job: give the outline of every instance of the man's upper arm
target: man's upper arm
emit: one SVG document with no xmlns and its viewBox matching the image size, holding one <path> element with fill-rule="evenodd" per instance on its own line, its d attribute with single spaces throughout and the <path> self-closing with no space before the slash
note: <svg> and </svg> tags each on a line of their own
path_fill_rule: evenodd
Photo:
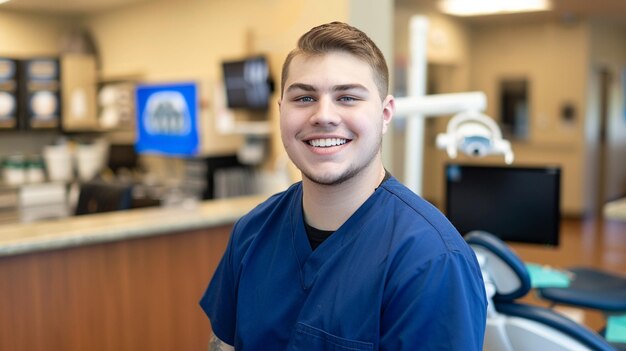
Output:
<svg viewBox="0 0 626 351">
<path fill-rule="evenodd" d="M 236 317 L 236 306 L 235 281 L 233 263 L 233 235 L 231 235 L 226 251 L 221 259 L 208 287 L 203 296 L 200 302 L 202 308 L 211 321 L 211 325 L 214 335 L 220 335 L 219 341 L 225 340 L 226 342 L 234 344 Z"/>
<path fill-rule="evenodd" d="M 418 266 L 403 261 L 403 269 L 393 278 L 383 311 L 380 350 L 456 350 L 481 351 L 486 319 L 486 300 L 482 278 L 470 261 L 459 252 L 448 252 L 432 259 Z"/>
<path fill-rule="evenodd" d="M 227 344 L 219 339 L 213 332 L 209 342 L 209 351 L 234 351 L 234 347 L 230 345 Z"/>
</svg>

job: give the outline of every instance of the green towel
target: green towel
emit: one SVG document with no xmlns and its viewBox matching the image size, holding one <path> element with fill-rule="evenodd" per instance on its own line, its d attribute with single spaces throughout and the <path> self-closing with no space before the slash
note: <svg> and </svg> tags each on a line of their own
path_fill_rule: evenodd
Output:
<svg viewBox="0 0 626 351">
<path fill-rule="evenodd" d="M 532 263 L 527 263 L 526 266 L 530 276 L 531 282 L 531 286 L 534 288 L 540 288 L 555 287 L 559 288 L 568 287 L 570 283 L 570 277 L 567 272 L 541 265 Z"/>
<path fill-rule="evenodd" d="M 626 343 L 626 315 L 616 315 L 612 316 L 609 316 L 607 320 L 606 334 L 605 336 L 606 340 L 610 342 L 621 343 Z"/>
</svg>

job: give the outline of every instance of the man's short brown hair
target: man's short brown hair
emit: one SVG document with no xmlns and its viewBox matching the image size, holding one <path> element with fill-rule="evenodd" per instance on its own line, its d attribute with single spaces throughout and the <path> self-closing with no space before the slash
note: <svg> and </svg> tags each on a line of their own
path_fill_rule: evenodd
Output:
<svg viewBox="0 0 626 351">
<path fill-rule="evenodd" d="M 314 27 L 298 39 L 297 47 L 288 54 L 282 68 L 281 87 L 281 96 L 284 91 L 287 78 L 289 71 L 289 66 L 294 57 L 298 55 L 319 55 L 334 52 L 346 52 L 351 54 L 367 63 L 371 67 L 373 74 L 373 78 L 382 101 L 388 94 L 389 75 L 388 69 L 385 59 L 381 51 L 371 39 L 362 31 L 345 23 L 339 22 L 333 22 Z"/>
</svg>

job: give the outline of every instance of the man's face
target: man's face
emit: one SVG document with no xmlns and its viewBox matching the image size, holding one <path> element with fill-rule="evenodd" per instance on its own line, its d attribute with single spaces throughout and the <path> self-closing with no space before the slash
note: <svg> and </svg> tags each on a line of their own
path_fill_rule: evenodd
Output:
<svg viewBox="0 0 626 351">
<path fill-rule="evenodd" d="M 289 156 L 305 177 L 318 184 L 331 185 L 339 184 L 358 175 L 366 168 L 378 166 L 381 162 L 380 149 L 383 135 L 393 114 L 393 99 L 390 95 L 382 101 L 374 81 L 372 71 L 368 64 L 349 54 L 340 52 L 314 56 L 298 55 L 291 61 L 280 105 L 280 121 L 282 141 Z"/>
</svg>

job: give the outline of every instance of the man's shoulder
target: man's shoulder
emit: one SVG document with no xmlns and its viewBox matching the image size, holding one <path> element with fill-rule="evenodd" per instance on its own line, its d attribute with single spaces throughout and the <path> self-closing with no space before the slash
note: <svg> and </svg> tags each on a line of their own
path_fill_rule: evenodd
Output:
<svg viewBox="0 0 626 351">
<path fill-rule="evenodd" d="M 395 206 L 397 211 L 401 214 L 405 212 L 413 213 L 415 216 L 408 218 L 413 218 L 415 220 L 426 220 L 430 222 L 438 222 L 442 221 L 448 223 L 444 215 L 433 205 L 412 191 L 396 179 L 392 177 L 390 179 L 382 184 L 381 188 L 389 194 L 387 201 L 388 201 Z"/>
<path fill-rule="evenodd" d="M 433 205 L 419 196 L 402 184 L 396 178 L 391 178 L 380 186 L 387 192 L 384 206 L 393 218 L 393 222 L 396 229 L 397 240 L 413 242 L 418 248 L 428 248 L 432 253 L 449 251 L 466 251 L 465 244 L 463 238 L 442 212 Z"/>
<path fill-rule="evenodd" d="M 390 248 L 390 255 L 395 263 L 409 270 L 417 270 L 445 261 L 449 263 L 462 265 L 469 264 L 475 272 L 480 272 L 474 253 L 464 240 L 462 236 L 450 222 L 443 213 L 431 204 L 394 179 L 391 179 L 383 184 L 384 190 L 388 192 L 385 207 L 389 207 L 389 212 L 392 217 L 393 236 Z"/>
<path fill-rule="evenodd" d="M 246 240 L 247 237 L 253 236 L 259 233 L 261 229 L 268 226 L 275 227 L 272 222 L 280 221 L 284 221 L 291 211 L 289 210 L 295 206 L 301 192 L 301 183 L 295 183 L 286 190 L 273 195 L 258 205 L 238 220 L 235 224 L 233 231 L 233 239 L 236 241 Z"/>
<path fill-rule="evenodd" d="M 262 202 L 245 215 L 241 217 L 240 221 L 243 220 L 252 220 L 258 217 L 264 217 L 273 212 L 278 211 L 285 207 L 292 206 L 295 199 L 301 191 L 301 183 L 299 182 L 293 184 L 283 191 L 272 195 L 264 201 Z"/>
</svg>

